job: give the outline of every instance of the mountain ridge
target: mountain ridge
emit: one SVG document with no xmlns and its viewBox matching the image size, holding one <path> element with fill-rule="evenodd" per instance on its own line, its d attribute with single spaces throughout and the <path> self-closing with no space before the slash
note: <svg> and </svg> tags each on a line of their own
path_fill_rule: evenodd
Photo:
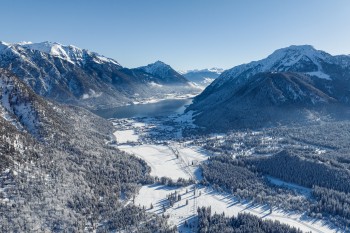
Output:
<svg viewBox="0 0 350 233">
<path fill-rule="evenodd" d="M 283 116 L 282 107 L 285 112 L 288 105 L 289 111 L 302 113 L 311 108 L 314 113 L 320 112 L 324 112 L 336 105 L 348 106 L 350 98 L 348 90 L 350 89 L 350 56 L 342 55 L 333 56 L 321 50 L 317 50 L 313 47 L 309 45 L 303 45 L 301 46 L 291 46 L 277 50 L 267 57 L 263 59 L 234 67 L 225 71 L 210 85 L 199 95 L 195 97 L 192 105 L 188 107 L 187 111 L 191 110 L 195 111 L 195 122 L 201 126 L 214 124 L 216 128 L 225 129 L 231 129 L 239 127 L 239 120 L 232 124 L 227 123 L 234 118 L 244 118 L 245 114 L 257 112 L 261 115 L 267 114 L 266 121 L 277 123 L 277 119 L 273 120 L 273 115 L 269 115 L 264 111 L 263 106 L 274 109 L 270 111 L 279 111 L 278 115 Z M 226 123 L 226 126 L 214 121 L 213 114 L 222 116 Z M 308 121 L 304 114 L 296 114 L 297 121 Z M 302 100 L 298 106 L 294 101 L 291 94 L 294 90 L 296 98 Z M 253 90 L 254 85 L 265 85 L 265 90 L 259 89 Z M 260 121 L 256 118 L 248 117 L 254 127 L 258 126 L 252 121 Z M 240 102 L 242 90 L 246 90 L 243 103 Z M 278 81 L 270 77 L 285 77 Z M 249 121 L 245 120 L 244 126 L 249 128 Z M 257 106 L 254 110 L 248 110 L 249 106 Z M 276 89 L 276 82 L 281 86 Z M 272 97 L 266 94 L 267 92 L 272 93 Z M 222 114 L 223 109 L 226 109 L 226 114 Z M 254 98 L 255 95 L 260 95 L 260 98 Z M 260 127 L 265 126 L 262 121 Z M 276 100 L 271 102 L 269 98 Z M 317 101 L 321 99 L 325 101 Z"/>
<path fill-rule="evenodd" d="M 0 67 L 9 70 L 16 75 L 28 85 L 38 94 L 47 98 L 63 103 L 77 105 L 92 109 L 113 107 L 128 104 L 142 100 L 151 98 L 160 99 L 169 94 L 178 95 L 198 93 L 199 90 L 181 75 L 176 72 L 169 66 L 167 76 L 162 77 L 162 75 L 148 73 L 141 69 L 131 69 L 123 67 L 115 60 L 84 49 L 80 49 L 74 46 L 67 46 L 53 42 L 31 43 L 22 43 L 12 44 L 0 42 Z"/>
</svg>

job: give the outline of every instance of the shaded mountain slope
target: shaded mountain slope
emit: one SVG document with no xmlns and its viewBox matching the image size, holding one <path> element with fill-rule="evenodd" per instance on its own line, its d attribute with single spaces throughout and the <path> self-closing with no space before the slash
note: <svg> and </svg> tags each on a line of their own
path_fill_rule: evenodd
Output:
<svg viewBox="0 0 350 233">
<path fill-rule="evenodd" d="M 335 56 L 315 49 L 311 46 L 291 46 L 276 51 L 265 59 L 238 66 L 226 71 L 201 93 L 195 98 L 193 103 L 187 110 L 195 110 L 195 122 L 199 125 L 212 130 L 227 130 L 237 128 L 249 128 L 269 126 L 276 124 L 286 123 L 307 122 L 315 118 L 326 117 L 330 114 L 334 116 L 341 112 L 348 112 L 350 83 L 350 57 L 345 55 Z"/>
</svg>

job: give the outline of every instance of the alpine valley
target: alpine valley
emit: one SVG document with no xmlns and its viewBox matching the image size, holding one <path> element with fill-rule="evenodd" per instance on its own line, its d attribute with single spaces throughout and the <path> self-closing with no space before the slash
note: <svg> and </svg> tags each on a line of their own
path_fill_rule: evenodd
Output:
<svg viewBox="0 0 350 233">
<path fill-rule="evenodd" d="M 198 86 L 203 88 L 203 89 L 212 83 L 216 78 L 220 76 L 220 75 L 224 70 L 220 68 L 212 68 L 210 69 L 205 69 L 197 70 L 199 69 L 184 71 L 180 71 L 180 73 L 184 75 L 186 78 L 194 83 Z"/>
<path fill-rule="evenodd" d="M 264 59 L 237 66 L 227 70 L 216 68 L 178 72 L 161 61 L 135 68 L 125 68 L 115 60 L 85 49 L 53 42 L 31 43 L 10 43 L 0 42 L 0 232 L 118 232 L 157 233 L 276 232 L 347 232 L 350 224 L 350 55 L 332 55 L 308 45 L 280 48 Z M 125 112 L 128 117 L 120 117 L 120 112 Z"/>
<path fill-rule="evenodd" d="M 58 102 L 82 106 L 92 109 L 113 107 L 151 99 L 161 99 L 169 96 L 173 97 L 198 93 L 200 89 L 196 87 L 185 78 L 170 67 L 162 62 L 158 61 L 147 66 L 133 69 L 124 68 L 116 61 L 85 49 L 81 49 L 71 45 L 67 46 L 56 43 L 49 42 L 35 43 L 26 42 L 14 44 L 0 42 L 0 67 L 9 70 L 15 74 L 37 93 L 44 97 Z"/>
</svg>

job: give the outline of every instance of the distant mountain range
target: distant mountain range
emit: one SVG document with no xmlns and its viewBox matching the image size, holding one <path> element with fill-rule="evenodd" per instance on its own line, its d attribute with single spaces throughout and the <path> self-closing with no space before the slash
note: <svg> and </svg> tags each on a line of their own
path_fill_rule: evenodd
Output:
<svg viewBox="0 0 350 233">
<path fill-rule="evenodd" d="M 89 108 L 95 109 L 128 104 L 145 99 L 154 98 L 163 98 L 168 94 L 177 95 L 199 93 L 199 88 L 195 86 L 184 77 L 169 66 L 159 61 L 144 67 L 130 69 L 123 67 L 115 60 L 84 49 L 81 49 L 74 46 L 67 46 L 57 43 L 48 42 L 36 43 L 23 43 L 11 44 L 0 41 L 0 67 L 11 71 L 32 88 L 38 94 L 48 98 L 59 102 L 83 106 Z"/>
<path fill-rule="evenodd" d="M 317 50 L 309 45 L 293 46 L 277 50 L 265 59 L 237 66 L 222 73 L 216 80 L 194 99 L 194 103 L 186 110 L 195 110 L 195 123 L 215 131 L 223 131 L 238 128 L 247 128 L 261 127 L 284 123 L 295 123 L 308 121 L 321 118 L 337 111 L 336 116 L 347 114 L 350 97 L 350 56 L 345 55 L 333 56 L 323 51 Z"/>
<path fill-rule="evenodd" d="M 216 78 L 220 76 L 220 75 L 224 70 L 220 68 L 212 68 L 210 69 L 205 69 L 197 70 L 199 69 L 185 71 L 181 71 L 178 73 L 180 73 L 190 81 L 194 83 L 198 86 L 204 89 L 206 87 L 212 83 Z"/>
</svg>

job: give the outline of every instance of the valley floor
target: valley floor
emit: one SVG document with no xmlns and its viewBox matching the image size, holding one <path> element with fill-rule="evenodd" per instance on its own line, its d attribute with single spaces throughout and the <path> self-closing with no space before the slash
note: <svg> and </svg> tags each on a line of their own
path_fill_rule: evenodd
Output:
<svg viewBox="0 0 350 233">
<path fill-rule="evenodd" d="M 225 213 L 226 216 L 235 216 L 239 213 L 249 213 L 260 217 L 264 219 L 277 220 L 281 222 L 301 229 L 306 232 L 315 232 L 320 233 L 337 232 L 337 229 L 332 229 L 327 225 L 324 222 L 310 218 L 300 213 L 287 212 L 280 209 L 271 209 L 267 206 L 258 206 L 254 205 L 250 202 L 239 200 L 228 193 L 215 191 L 212 187 L 204 187 L 197 183 L 202 179 L 198 164 L 206 161 L 210 153 L 200 147 L 189 145 L 189 142 L 181 142 L 178 140 L 154 140 L 152 141 L 142 136 L 151 132 L 156 133 L 155 128 L 160 129 L 159 134 L 168 132 L 176 136 L 180 135 L 178 127 L 169 125 L 162 125 L 163 119 L 145 119 L 137 121 L 132 119 L 115 120 L 114 125 L 118 129 L 115 133 L 118 148 L 128 153 L 131 153 L 146 161 L 151 168 L 151 176 L 168 177 L 176 181 L 178 178 L 195 179 L 196 183 L 185 187 L 173 187 L 157 184 L 143 186 L 140 190 L 135 199 L 135 204 L 145 208 L 148 212 L 153 212 L 160 215 L 164 214 L 169 216 L 169 222 L 177 226 L 180 232 L 195 232 L 196 215 L 198 207 L 211 207 L 213 213 Z M 176 192 L 181 195 L 181 200 L 176 202 L 171 208 L 168 204 L 167 196 Z M 281 183 L 283 181 L 270 179 L 274 182 Z M 284 185 L 290 185 L 285 182 Z"/>
</svg>

